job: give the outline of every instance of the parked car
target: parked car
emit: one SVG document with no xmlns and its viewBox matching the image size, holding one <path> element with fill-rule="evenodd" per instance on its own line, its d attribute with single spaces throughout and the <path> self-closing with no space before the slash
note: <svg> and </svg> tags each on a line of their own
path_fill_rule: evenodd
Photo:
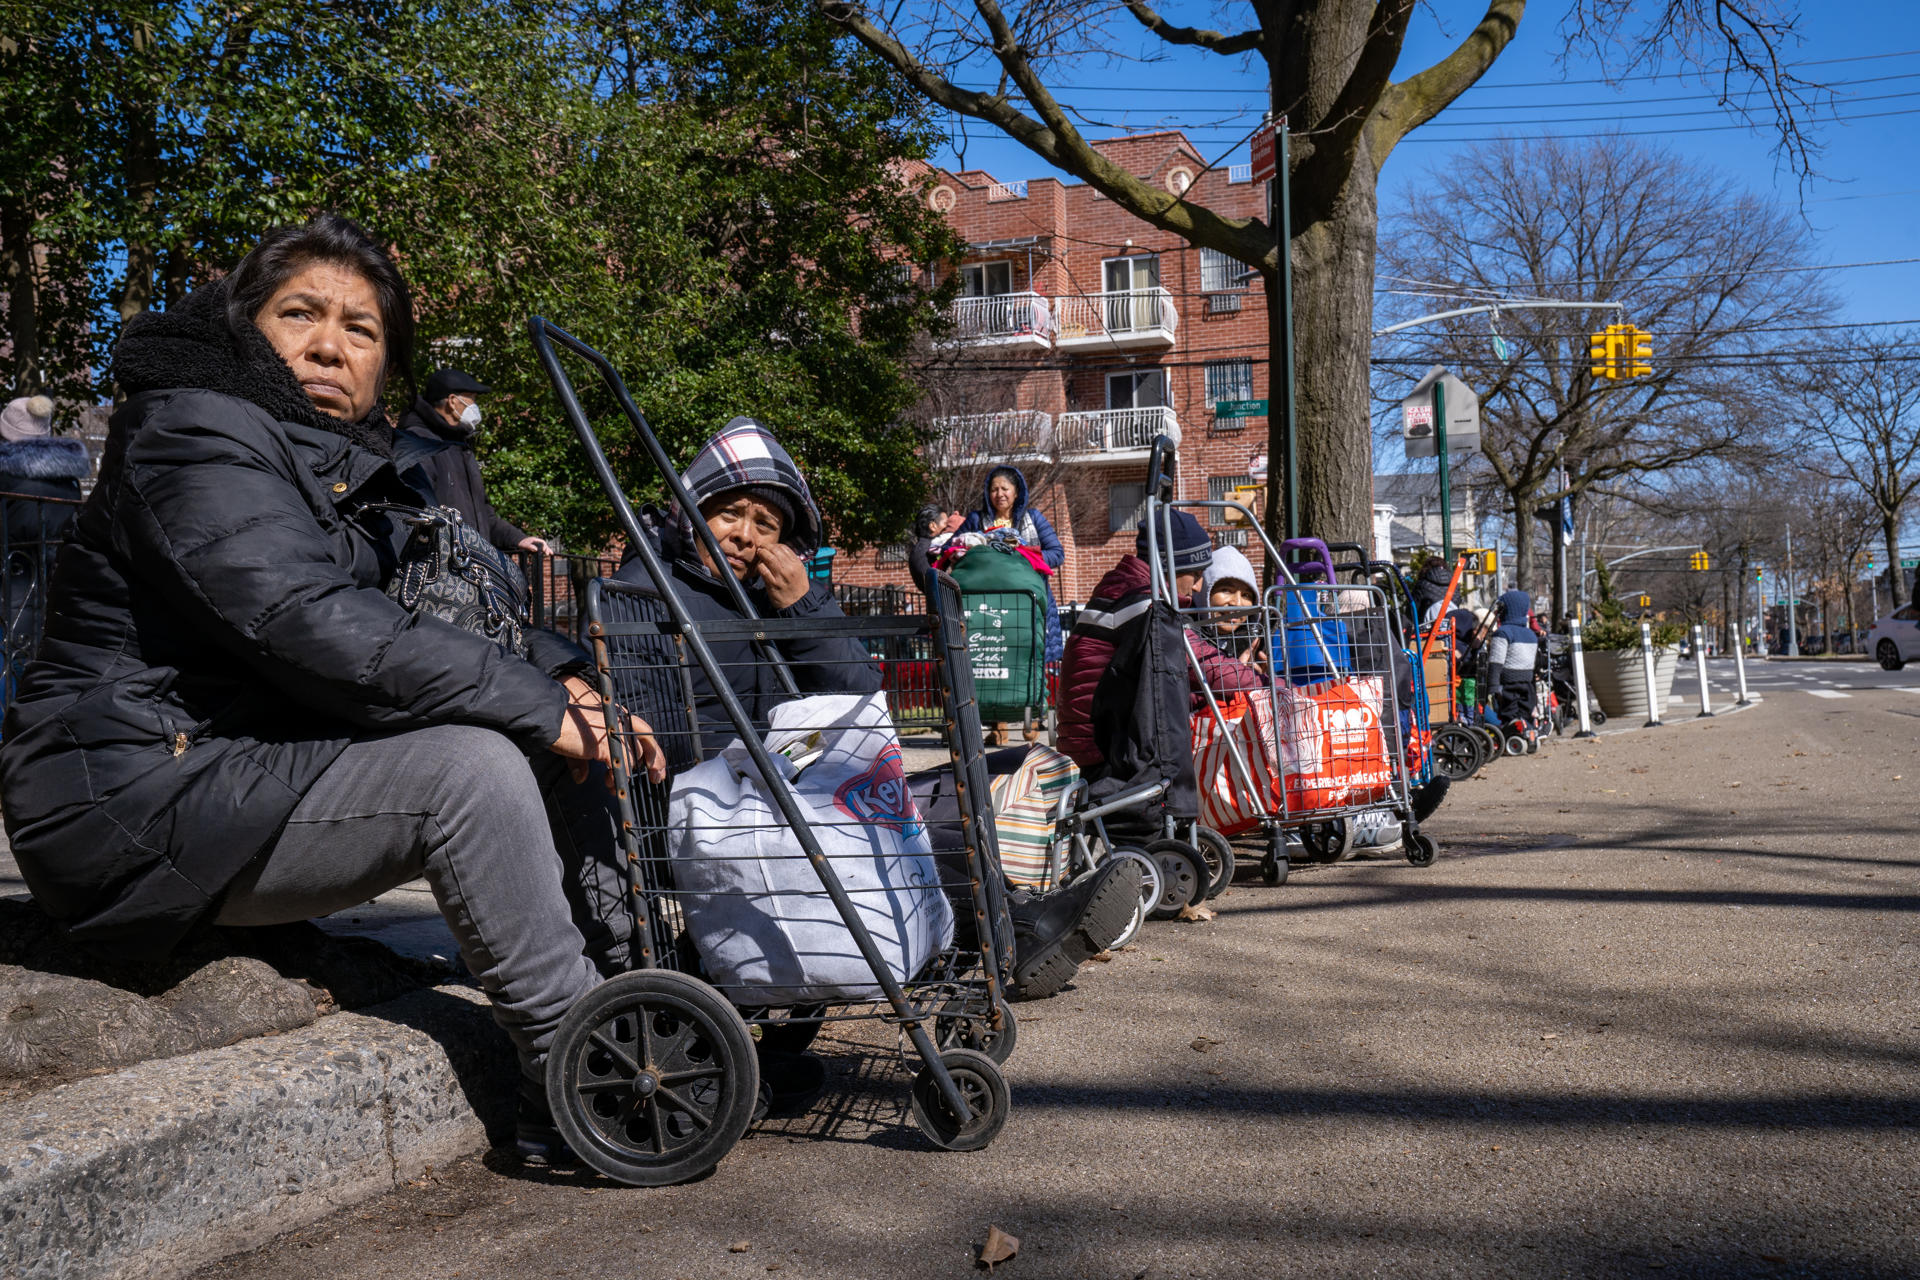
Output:
<svg viewBox="0 0 1920 1280">
<path fill-rule="evenodd" d="M 1920 660 L 1920 605 L 1909 604 L 1878 620 L 1867 634 L 1867 650 L 1886 671 L 1898 671 L 1908 661 Z"/>
</svg>

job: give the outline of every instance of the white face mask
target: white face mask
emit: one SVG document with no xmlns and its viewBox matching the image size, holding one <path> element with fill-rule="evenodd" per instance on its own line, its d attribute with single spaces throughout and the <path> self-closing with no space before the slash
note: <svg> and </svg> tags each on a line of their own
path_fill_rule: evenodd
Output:
<svg viewBox="0 0 1920 1280">
<path fill-rule="evenodd" d="M 482 412 L 480 406 L 476 403 L 469 403 L 460 415 L 459 421 L 470 428 L 478 427 L 482 419 Z"/>
</svg>

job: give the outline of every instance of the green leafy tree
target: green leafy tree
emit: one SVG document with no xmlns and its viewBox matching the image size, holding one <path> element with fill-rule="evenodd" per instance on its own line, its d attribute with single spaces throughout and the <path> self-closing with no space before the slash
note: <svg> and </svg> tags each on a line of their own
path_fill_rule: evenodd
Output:
<svg viewBox="0 0 1920 1280">
<path fill-rule="evenodd" d="M 419 367 L 459 363 L 500 389 L 480 442 L 496 504 L 514 519 L 583 548 L 605 545 L 611 517 L 558 413 L 524 334 L 527 316 L 542 313 L 605 351 L 625 373 L 641 407 L 679 460 L 734 414 L 763 417 L 806 465 L 836 537 L 846 546 L 899 535 L 925 488 L 917 432 L 898 424 L 919 394 L 908 359 L 938 313 L 901 265 L 949 255 L 952 235 L 897 176 L 897 161 L 929 151 L 917 103 L 836 46 L 831 27 L 805 4 L 725 2 L 699 9 L 603 3 L 536 5 L 520 0 L 343 0 L 319 7 L 260 1 L 246 5 L 129 3 L 101 11 L 65 6 L 15 17 L 14 46 L 46 60 L 38 86 L 65 83 L 88 126 L 67 139 L 52 108 L 39 133 L 63 146 L 36 169 L 27 142 L 5 143 L 0 199 L 18 189 L 37 213 L 26 242 L 51 246 L 93 341 L 37 347 L 39 366 L 104 395 L 108 353 L 123 317 L 171 303 L 243 254 L 264 227 L 336 208 L 388 239 L 414 287 L 421 314 Z M 604 395 L 587 400 L 616 464 L 642 497 L 659 486 Z"/>
</svg>

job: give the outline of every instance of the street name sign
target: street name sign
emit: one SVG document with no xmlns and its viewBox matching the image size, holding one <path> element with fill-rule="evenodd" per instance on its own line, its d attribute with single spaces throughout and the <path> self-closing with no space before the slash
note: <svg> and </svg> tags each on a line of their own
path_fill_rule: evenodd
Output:
<svg viewBox="0 0 1920 1280">
<path fill-rule="evenodd" d="M 1247 400 L 1221 400 L 1216 402 L 1214 408 L 1215 416 L 1219 418 L 1242 418 L 1268 415 L 1270 403 L 1268 399 L 1251 399 Z"/>
</svg>

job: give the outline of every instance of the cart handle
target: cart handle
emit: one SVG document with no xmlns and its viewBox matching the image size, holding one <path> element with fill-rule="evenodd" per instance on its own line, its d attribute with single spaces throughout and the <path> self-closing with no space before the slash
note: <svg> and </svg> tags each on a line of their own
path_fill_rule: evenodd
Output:
<svg viewBox="0 0 1920 1280">
<path fill-rule="evenodd" d="M 1175 497 L 1175 479 L 1177 467 L 1177 443 L 1169 436 L 1162 434 L 1155 437 L 1151 447 L 1146 487 L 1148 493 L 1158 496 L 1164 501 L 1172 501 Z"/>
<path fill-rule="evenodd" d="M 1324 571 L 1326 580 L 1330 585 L 1336 581 L 1331 555 L 1326 542 L 1316 538 L 1288 538 L 1281 543 L 1282 553 L 1295 568 L 1311 568 L 1317 565 Z M 1292 553 L 1296 551 L 1309 551 L 1317 554 L 1303 560 L 1294 558 Z"/>
</svg>

